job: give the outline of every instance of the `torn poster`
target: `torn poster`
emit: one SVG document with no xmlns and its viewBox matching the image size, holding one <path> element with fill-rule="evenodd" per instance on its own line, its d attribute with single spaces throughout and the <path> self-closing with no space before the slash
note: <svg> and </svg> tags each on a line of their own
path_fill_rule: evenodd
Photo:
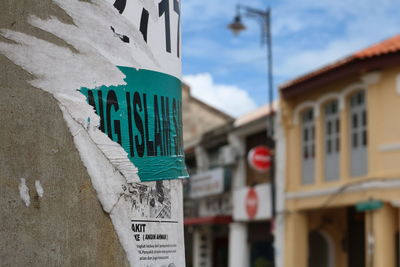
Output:
<svg viewBox="0 0 400 267">
<path fill-rule="evenodd" d="M 173 76 L 149 70 L 138 70 L 127 67 L 118 67 L 126 76 L 126 85 L 112 86 L 103 86 L 95 89 L 81 88 L 81 92 L 85 95 L 89 104 L 93 106 L 96 112 L 100 117 L 100 130 L 107 134 L 109 138 L 121 145 L 128 154 L 129 158 L 138 169 L 138 173 L 141 181 L 149 181 L 182 178 L 187 177 L 184 161 L 182 130 L 181 82 Z"/>
</svg>

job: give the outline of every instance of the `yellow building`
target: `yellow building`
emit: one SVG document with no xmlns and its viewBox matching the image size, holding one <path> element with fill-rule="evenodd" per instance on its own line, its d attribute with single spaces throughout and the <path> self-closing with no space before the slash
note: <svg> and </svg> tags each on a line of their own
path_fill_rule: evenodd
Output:
<svg viewBox="0 0 400 267">
<path fill-rule="evenodd" d="M 281 114 L 286 143 L 285 183 L 285 245 L 283 249 L 286 267 L 364 267 L 392 267 L 399 266 L 400 170 L 400 34 L 294 80 L 281 86 Z"/>
</svg>

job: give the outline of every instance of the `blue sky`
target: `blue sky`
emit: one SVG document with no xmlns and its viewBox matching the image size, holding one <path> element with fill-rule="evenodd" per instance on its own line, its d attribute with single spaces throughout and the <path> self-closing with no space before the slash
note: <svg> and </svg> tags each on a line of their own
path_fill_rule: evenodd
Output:
<svg viewBox="0 0 400 267">
<path fill-rule="evenodd" d="M 235 116 L 245 113 L 267 102 L 267 71 L 266 48 L 260 45 L 260 26 L 256 20 L 244 17 L 243 21 L 248 29 L 236 37 L 227 29 L 227 25 L 232 21 L 237 3 L 265 10 L 270 5 L 272 12 L 272 32 L 275 93 L 278 85 L 370 45 L 400 33 L 400 1 L 396 0 L 281 0 L 264 1 L 258 0 L 226 0 L 222 1 L 210 0 L 182 0 L 182 7 L 183 78 L 192 88 L 193 95 Z"/>
</svg>

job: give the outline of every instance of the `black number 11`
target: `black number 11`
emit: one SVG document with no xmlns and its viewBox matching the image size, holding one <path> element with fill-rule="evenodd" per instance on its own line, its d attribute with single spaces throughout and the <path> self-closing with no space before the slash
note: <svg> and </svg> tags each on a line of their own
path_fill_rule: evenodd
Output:
<svg viewBox="0 0 400 267">
<path fill-rule="evenodd" d="M 166 51 L 170 53 L 171 53 L 171 39 L 170 22 L 169 1 L 170 0 L 163 0 L 158 4 L 159 10 L 159 16 L 160 18 L 163 14 L 164 15 L 165 21 L 165 31 L 166 47 Z M 178 19 L 177 40 L 177 55 L 179 58 L 180 49 L 179 44 L 180 46 L 180 40 L 179 36 L 180 26 L 179 28 L 180 22 L 180 6 L 178 1 L 174 0 L 174 10 L 178 15 Z"/>
<path fill-rule="evenodd" d="M 159 17 L 164 15 L 165 23 L 165 29 L 166 51 L 171 54 L 171 38 L 170 21 L 170 17 L 169 0 L 161 0 L 158 5 L 159 13 Z M 149 12 L 143 7 L 140 22 L 140 31 L 142 34 L 146 43 L 147 41 L 148 22 L 149 16 Z M 178 15 L 177 32 L 177 57 L 180 57 L 180 1 L 176 0 L 173 0 L 173 8 L 174 12 Z M 122 14 L 125 9 L 127 0 L 115 0 L 114 7 Z"/>
</svg>

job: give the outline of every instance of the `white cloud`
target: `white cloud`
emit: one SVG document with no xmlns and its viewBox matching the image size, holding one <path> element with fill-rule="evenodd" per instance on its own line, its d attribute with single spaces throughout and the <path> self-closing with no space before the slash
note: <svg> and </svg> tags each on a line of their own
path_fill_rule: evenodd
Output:
<svg viewBox="0 0 400 267">
<path fill-rule="evenodd" d="M 277 22 L 274 26 L 275 37 L 284 36 L 292 36 L 291 42 L 286 42 L 283 38 L 279 39 L 279 46 L 275 46 L 275 58 L 279 58 L 275 65 L 275 74 L 286 80 L 290 80 L 298 76 L 335 61 L 357 51 L 391 36 L 400 31 L 396 27 L 400 21 L 396 15 L 392 13 L 393 6 L 398 6 L 394 0 L 382 0 L 380 4 L 367 3 L 363 0 L 335 1 L 304 0 L 299 2 L 288 2 L 277 8 Z"/>
<path fill-rule="evenodd" d="M 284 57 L 280 64 L 277 64 L 275 74 L 286 77 L 301 75 L 327 64 L 329 64 L 337 60 L 346 56 L 355 51 L 361 47 L 365 44 L 365 40 L 361 39 L 356 39 L 352 40 L 336 40 L 331 43 L 327 44 L 327 46 L 320 49 L 313 49 L 301 51 L 290 56 Z"/>
<path fill-rule="evenodd" d="M 195 97 L 214 107 L 215 107 L 233 116 L 237 116 L 252 110 L 256 108 L 256 104 L 246 91 L 236 86 L 223 84 L 215 84 L 212 77 L 211 73 L 199 73 L 199 74 L 183 76 L 183 80 L 191 87 L 191 94 Z"/>
</svg>

